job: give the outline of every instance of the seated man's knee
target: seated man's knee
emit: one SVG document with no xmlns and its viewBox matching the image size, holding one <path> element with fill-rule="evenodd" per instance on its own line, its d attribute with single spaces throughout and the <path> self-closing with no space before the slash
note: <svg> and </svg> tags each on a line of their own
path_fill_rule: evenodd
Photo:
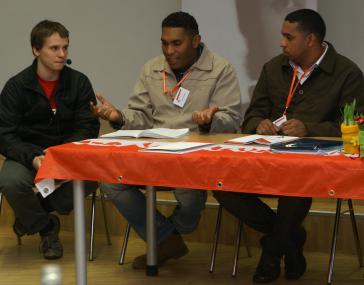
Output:
<svg viewBox="0 0 364 285">
<path fill-rule="evenodd" d="M 14 197 L 21 196 L 24 194 L 34 192 L 31 183 L 30 185 L 27 181 L 23 181 L 21 178 L 17 178 L 17 179 L 13 176 L 8 177 L 2 176 L 0 176 L 0 192 L 1 192 L 8 198 Z"/>
<path fill-rule="evenodd" d="M 132 199 L 135 194 L 134 193 L 139 189 L 135 186 L 121 184 L 105 183 L 101 182 L 100 184 L 100 188 L 107 196 L 109 198 L 112 200 L 123 200 L 126 202 L 134 200 Z"/>
<path fill-rule="evenodd" d="M 187 209 L 195 210 L 199 211 L 205 208 L 205 204 L 207 199 L 207 191 L 194 190 L 184 189 L 176 189 L 175 191 L 175 195 L 178 202 L 179 207 Z"/>
<path fill-rule="evenodd" d="M 23 193 L 23 192 L 27 193 L 33 191 L 35 172 L 27 168 L 19 163 L 7 159 L 4 163 L 2 168 L 0 172 L 0 191 L 6 195 L 4 196 L 17 195 Z"/>
</svg>

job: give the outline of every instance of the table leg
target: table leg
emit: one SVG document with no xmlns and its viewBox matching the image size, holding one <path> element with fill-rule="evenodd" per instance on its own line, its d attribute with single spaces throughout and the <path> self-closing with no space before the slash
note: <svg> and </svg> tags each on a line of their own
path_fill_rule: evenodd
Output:
<svg viewBox="0 0 364 285">
<path fill-rule="evenodd" d="M 328 273 L 327 282 L 328 285 L 331 285 L 332 281 L 334 267 L 334 263 L 336 250 L 337 236 L 339 228 L 340 217 L 341 213 L 341 209 L 342 199 L 338 197 L 337 202 L 336 212 L 335 219 L 333 233 L 331 246 L 330 257 Z"/>
<path fill-rule="evenodd" d="M 85 232 L 85 220 L 84 197 L 84 182 L 78 180 L 73 182 L 74 196 L 74 216 L 75 238 L 75 250 L 76 268 L 75 266 L 76 274 L 76 285 L 87 285 L 87 278 L 86 255 Z"/>
<path fill-rule="evenodd" d="M 156 214 L 156 194 L 155 190 L 153 186 L 146 186 L 146 225 L 147 247 L 147 257 L 146 276 L 158 276 L 157 252 L 156 229 L 156 224 L 155 220 Z"/>
</svg>

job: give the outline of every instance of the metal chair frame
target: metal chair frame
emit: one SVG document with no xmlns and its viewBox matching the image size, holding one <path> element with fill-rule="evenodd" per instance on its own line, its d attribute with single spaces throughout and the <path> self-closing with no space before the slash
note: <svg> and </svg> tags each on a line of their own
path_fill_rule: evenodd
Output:
<svg viewBox="0 0 364 285">
<path fill-rule="evenodd" d="M 340 219 L 342 214 L 349 212 L 352 225 L 353 233 L 355 242 L 359 266 L 363 268 L 363 257 L 361 245 L 359 237 L 358 230 L 353 207 L 352 199 L 347 199 L 349 210 L 341 212 L 342 198 L 338 198 L 337 201 L 336 211 L 334 225 L 330 254 L 329 267 L 328 269 L 327 284 L 330 285 L 332 284 L 334 265 L 335 256 L 336 252 L 336 248 Z"/>
<path fill-rule="evenodd" d="M 95 258 L 94 253 L 94 246 L 95 226 L 96 202 L 97 190 L 92 193 L 91 213 L 90 228 L 90 238 L 89 245 L 90 243 L 89 261 L 94 261 Z M 106 236 L 106 240 L 108 245 L 111 245 L 111 240 L 108 225 L 106 209 L 105 202 L 105 197 L 104 193 L 100 190 L 99 195 L 101 203 L 103 215 L 105 230 Z"/>
</svg>

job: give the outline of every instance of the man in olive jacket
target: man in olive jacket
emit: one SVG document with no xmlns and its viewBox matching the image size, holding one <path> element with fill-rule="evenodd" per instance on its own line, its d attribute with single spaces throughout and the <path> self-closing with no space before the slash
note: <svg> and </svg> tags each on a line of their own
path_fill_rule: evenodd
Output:
<svg viewBox="0 0 364 285">
<path fill-rule="evenodd" d="M 40 251 L 46 259 L 54 259 L 62 257 L 63 249 L 58 237 L 60 226 L 58 216 L 49 213 L 55 211 L 61 214 L 68 214 L 73 207 L 72 183 L 65 183 L 56 191 L 44 199 L 33 191 L 35 176 L 42 163 L 46 149 L 51 146 L 96 137 L 99 131 L 99 121 L 89 109 L 90 102 L 97 102 L 90 82 L 84 74 L 65 66 L 68 54 L 69 36 L 68 30 L 60 23 L 44 20 L 37 24 L 31 32 L 31 41 L 32 51 L 35 57 L 33 64 L 13 77 L 7 82 L 0 95 L 0 152 L 6 159 L 0 173 L 0 191 L 4 194 L 15 213 L 16 220 L 13 229 L 17 235 L 32 234 L 39 232 L 41 237 Z M 87 182 L 89 192 L 97 188 L 97 183 L 92 182 Z"/>
<path fill-rule="evenodd" d="M 283 24 L 281 45 L 283 53 L 269 61 L 264 66 L 254 92 L 252 100 L 245 116 L 242 129 L 243 133 L 255 133 L 265 135 L 274 135 L 281 134 L 291 136 L 340 136 L 340 123 L 342 119 L 342 111 L 345 104 L 356 99 L 359 107 L 359 112 L 363 109 L 364 81 L 362 72 L 355 64 L 345 57 L 337 53 L 331 44 L 323 41 L 326 29 L 324 21 L 317 12 L 307 9 L 301 9 L 287 15 Z M 253 279 L 254 283 L 266 283 L 276 280 L 280 274 L 280 260 L 284 256 L 286 279 L 298 279 L 303 275 L 306 269 L 306 261 L 302 250 L 307 236 L 302 224 L 310 208 L 312 199 L 299 197 L 279 197 L 277 212 L 273 211 L 254 194 L 216 192 L 215 197 L 226 209 L 250 226 L 265 234 L 261 240 L 262 248 L 262 254 Z"/>
</svg>

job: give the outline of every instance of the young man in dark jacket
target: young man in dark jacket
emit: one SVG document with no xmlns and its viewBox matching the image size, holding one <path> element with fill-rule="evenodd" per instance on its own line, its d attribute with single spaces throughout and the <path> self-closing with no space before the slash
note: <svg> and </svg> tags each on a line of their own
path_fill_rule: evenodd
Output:
<svg viewBox="0 0 364 285">
<path fill-rule="evenodd" d="M 31 32 L 31 45 L 34 58 L 33 64 L 13 77 L 7 82 L 0 95 L 0 152 L 6 159 L 0 173 L 0 191 L 4 194 L 15 213 L 16 220 L 13 227 L 16 234 L 20 236 L 39 232 L 41 237 L 40 251 L 46 259 L 56 259 L 62 257 L 63 249 L 58 237 L 60 226 L 58 216 L 49 213 L 55 211 L 61 214 L 67 214 L 73 209 L 73 200 L 72 185 L 68 183 L 63 184 L 59 189 L 44 199 L 33 191 L 34 184 L 33 180 L 42 163 L 47 148 L 59 144 L 97 137 L 100 125 L 98 120 L 89 109 L 90 102 L 96 102 L 95 97 L 90 81 L 85 75 L 66 66 L 69 42 L 69 32 L 62 24 L 45 20 L 37 24 Z M 88 190 L 92 191 L 98 187 L 96 183 L 88 182 Z"/>
</svg>

